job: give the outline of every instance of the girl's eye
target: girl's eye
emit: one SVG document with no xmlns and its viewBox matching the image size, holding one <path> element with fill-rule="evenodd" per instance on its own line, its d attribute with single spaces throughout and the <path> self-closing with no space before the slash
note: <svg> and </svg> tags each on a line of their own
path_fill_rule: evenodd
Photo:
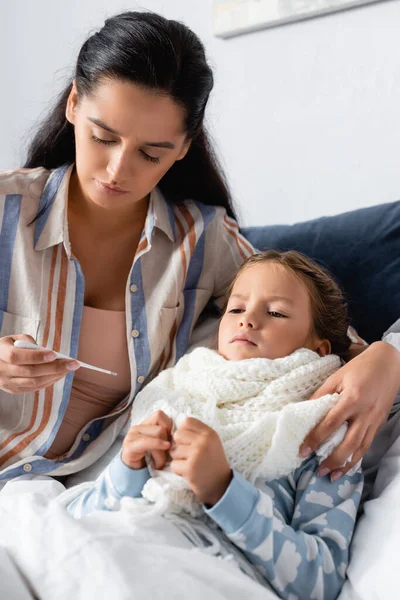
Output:
<svg viewBox="0 0 400 600">
<path fill-rule="evenodd" d="M 94 142 L 106 145 L 110 145 L 116 143 L 112 140 L 106 140 L 96 137 L 98 136 L 92 135 L 92 139 Z"/>
<path fill-rule="evenodd" d="M 268 311 L 268 313 L 271 317 L 278 318 L 287 318 L 286 315 L 284 315 L 276 311 Z"/>
<path fill-rule="evenodd" d="M 239 308 L 234 308 L 229 310 L 229 313 L 235 314 L 239 314 L 239 313 L 243 312 L 243 309 Z"/>
<path fill-rule="evenodd" d="M 158 157 L 154 157 L 149 155 L 142 150 L 140 150 L 140 152 L 144 159 L 157 164 L 161 161 L 160 160 Z"/>
</svg>

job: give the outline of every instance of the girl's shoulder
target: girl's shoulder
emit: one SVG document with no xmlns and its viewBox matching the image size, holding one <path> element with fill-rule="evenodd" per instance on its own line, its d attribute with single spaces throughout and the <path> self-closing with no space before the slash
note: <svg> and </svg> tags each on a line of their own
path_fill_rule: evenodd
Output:
<svg viewBox="0 0 400 600">
<path fill-rule="evenodd" d="M 40 167 L 33 169 L 27 169 L 23 168 L 7 170 L 0 170 L 0 197 L 16 195 L 33 199 L 39 199 L 43 191 L 46 182 L 50 174 L 49 170 Z"/>
</svg>

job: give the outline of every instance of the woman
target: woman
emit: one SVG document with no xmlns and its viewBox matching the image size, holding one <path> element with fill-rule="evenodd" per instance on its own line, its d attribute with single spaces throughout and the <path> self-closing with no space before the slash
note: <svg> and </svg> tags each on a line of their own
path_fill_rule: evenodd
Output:
<svg viewBox="0 0 400 600">
<path fill-rule="evenodd" d="M 218 302 L 234 273 L 253 249 L 238 233 L 226 185 L 216 163 L 203 126 L 204 113 L 213 81 L 200 40 L 184 26 L 151 13 L 126 13 L 107 20 L 102 30 L 87 39 L 79 54 L 74 80 L 61 95 L 58 104 L 37 133 L 30 150 L 25 170 L 0 174 L 1 255 L 0 352 L 0 482 L 26 473 L 63 475 L 81 470 L 103 455 L 126 423 L 133 398 L 146 381 L 181 357 L 188 345 L 194 326 L 210 298 Z M 323 423 L 308 443 L 309 449 L 347 417 L 351 423 L 348 436 L 331 460 L 331 466 L 341 467 L 343 451 L 357 460 L 380 422 L 385 420 L 400 382 L 400 354 L 384 343 L 374 345 L 336 374 L 330 385 L 342 388 L 344 398 L 331 419 Z M 55 353 L 14 348 L 15 339 L 35 339 L 41 345 L 118 373 L 117 379 L 80 369 L 76 361 L 55 360 Z M 196 337 L 204 343 L 204 334 Z"/>
<path fill-rule="evenodd" d="M 57 105 L 39 131 L 29 151 L 27 170 L 2 173 L 0 183 L 3 199 L 1 339 L 0 455 L 2 480 L 26 473 L 67 474 L 89 465 L 105 452 L 126 422 L 133 398 L 146 380 L 184 354 L 195 322 L 211 297 L 221 297 L 235 271 L 253 249 L 238 233 L 228 192 L 203 129 L 204 110 L 214 81 L 201 43 L 187 27 L 153 14 L 127 13 L 108 19 L 101 31 L 88 39 L 79 53 L 74 80 L 62 94 Z M 73 376 L 77 361 L 55 360 L 54 353 L 14 348 L 14 341 L 27 336 L 42 345 L 118 373 L 117 378 L 81 369 Z"/>
</svg>

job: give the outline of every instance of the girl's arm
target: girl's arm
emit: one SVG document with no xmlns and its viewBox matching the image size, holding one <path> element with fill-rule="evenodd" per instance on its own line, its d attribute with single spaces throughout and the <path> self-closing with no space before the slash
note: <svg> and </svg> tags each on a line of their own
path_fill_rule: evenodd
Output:
<svg viewBox="0 0 400 600">
<path fill-rule="evenodd" d="M 145 464 L 145 455 L 150 454 L 156 468 L 162 469 L 166 460 L 166 452 L 170 447 L 169 437 L 171 433 L 172 421 L 166 414 L 159 410 L 154 412 L 144 420 L 131 427 L 123 440 L 121 453 L 117 455 L 99 477 L 94 484 L 85 484 L 75 491 L 75 496 L 73 489 L 67 491 L 61 501 L 73 516 L 80 517 L 96 510 L 112 510 L 119 502 L 123 496 L 139 497 L 146 482 L 151 476 Z M 151 383 L 137 396 L 138 406 L 140 398 L 147 400 L 152 393 Z M 133 415 L 137 408 L 135 403 Z M 151 388 L 149 393 L 147 388 Z"/>
<path fill-rule="evenodd" d="M 67 509 L 70 514 L 76 518 L 82 517 L 97 510 L 112 510 L 123 496 L 137 497 L 141 497 L 141 492 L 146 482 L 151 477 L 147 467 L 135 470 L 125 465 L 121 458 L 121 454 L 119 453 L 91 486 L 67 504 Z M 70 495 L 72 490 L 67 490 L 66 494 Z"/>
<path fill-rule="evenodd" d="M 313 455 L 291 476 L 255 487 L 236 473 L 224 495 L 216 505 L 205 511 L 220 526 L 231 541 L 242 550 L 283 599 L 297 598 L 303 600 L 332 600 L 336 598 L 343 584 L 349 557 L 349 548 L 363 485 L 363 477 L 360 471 L 351 476 L 347 475 L 333 484 L 328 477 L 317 477 L 318 459 Z"/>
</svg>

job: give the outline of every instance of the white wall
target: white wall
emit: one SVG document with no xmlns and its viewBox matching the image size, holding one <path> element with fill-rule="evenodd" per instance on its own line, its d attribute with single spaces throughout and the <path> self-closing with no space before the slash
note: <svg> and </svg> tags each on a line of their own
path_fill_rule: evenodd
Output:
<svg viewBox="0 0 400 600">
<path fill-rule="evenodd" d="M 209 122 L 229 177 L 243 223 L 250 225 L 298 221 L 400 198 L 399 156 L 400 142 L 400 0 L 393 0 L 309 21 L 224 40 L 213 37 L 211 24 L 212 0 L 145 0 L 141 3 L 110 0 L 14 0 L 0 3 L 0 169 L 21 165 L 26 145 L 26 133 L 62 86 L 66 76 L 70 74 L 78 50 L 89 30 L 99 27 L 105 17 L 124 9 L 147 8 L 186 22 L 205 42 L 216 76 L 216 85 L 209 111 Z"/>
</svg>

